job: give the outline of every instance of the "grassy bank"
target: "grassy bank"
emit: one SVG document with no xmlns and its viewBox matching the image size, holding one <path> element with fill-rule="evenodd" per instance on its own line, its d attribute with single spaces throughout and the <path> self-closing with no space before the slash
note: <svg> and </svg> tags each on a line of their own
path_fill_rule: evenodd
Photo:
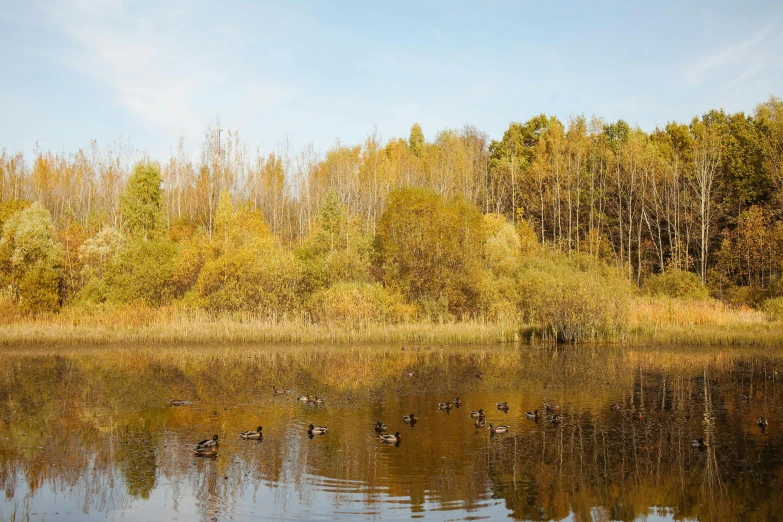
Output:
<svg viewBox="0 0 783 522">
<path fill-rule="evenodd" d="M 536 325 L 525 325 L 516 319 L 490 321 L 478 319 L 440 322 L 418 320 L 394 324 L 382 324 L 375 322 L 357 322 L 313 323 L 304 319 L 262 320 L 250 314 L 227 314 L 217 315 L 174 307 L 151 308 L 121 307 L 90 312 L 67 309 L 57 314 L 34 317 L 6 317 L 0 327 L 0 345 L 8 346 L 39 345 L 93 345 L 147 343 L 153 344 L 276 343 L 307 344 L 311 343 L 352 344 L 394 343 L 418 345 L 423 344 L 485 344 L 489 343 L 550 342 L 544 329 Z M 714 300 L 688 300 L 657 298 L 637 298 L 629 304 L 629 312 L 624 329 L 611 337 L 599 337 L 597 341 L 632 345 L 649 344 L 668 345 L 783 346 L 783 322 L 771 319 L 762 312 L 746 308 L 733 308 Z"/>
</svg>

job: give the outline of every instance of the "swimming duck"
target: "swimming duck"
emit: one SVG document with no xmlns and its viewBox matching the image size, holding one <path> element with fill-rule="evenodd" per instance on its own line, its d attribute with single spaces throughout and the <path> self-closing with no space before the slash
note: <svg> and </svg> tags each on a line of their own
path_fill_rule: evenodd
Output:
<svg viewBox="0 0 783 522">
<path fill-rule="evenodd" d="M 762 428 L 766 428 L 768 426 L 768 422 L 765 416 L 757 419 L 757 425 Z"/>
<path fill-rule="evenodd" d="M 691 441 L 691 445 L 693 448 L 702 449 L 707 448 L 708 446 L 705 442 L 703 438 L 699 438 L 701 439 L 695 439 Z"/>
<path fill-rule="evenodd" d="M 306 396 L 298 396 L 297 399 L 298 401 L 303 402 L 308 402 L 312 400 L 311 396 L 309 394 Z"/>
<path fill-rule="evenodd" d="M 643 413 L 640 411 L 638 411 L 634 414 L 633 419 L 636 420 L 642 420 L 644 417 Z"/>
<path fill-rule="evenodd" d="M 407 377 L 411 378 L 415 376 L 415 372 L 413 371 L 406 371 L 404 372 Z"/>
<path fill-rule="evenodd" d="M 396 443 L 402 440 L 399 432 L 396 432 L 394 435 L 390 434 L 385 434 L 379 435 L 380 439 L 384 442 L 389 443 Z"/>
<path fill-rule="evenodd" d="M 257 430 L 253 431 L 247 431 L 240 434 L 239 437 L 242 439 L 250 440 L 255 439 L 260 439 L 263 437 L 262 432 L 262 427 L 258 425 Z"/>
<path fill-rule="evenodd" d="M 509 426 L 505 425 L 498 426 L 494 426 L 494 424 L 490 424 L 490 432 L 494 434 L 495 433 L 504 433 L 508 432 L 509 428 Z"/>
<path fill-rule="evenodd" d="M 450 402 L 444 402 L 446 403 L 441 402 L 443 403 L 439 403 L 439 407 L 441 410 L 445 410 L 447 411 L 453 408 Z"/>
<path fill-rule="evenodd" d="M 172 406 L 183 406 L 189 404 L 191 404 L 187 401 L 182 399 L 171 398 L 169 401 L 169 405 Z"/>
<path fill-rule="evenodd" d="M 324 426 L 320 426 L 316 427 L 314 425 L 310 424 L 308 428 L 308 434 L 315 435 L 322 435 L 328 433 L 328 428 Z"/>
<path fill-rule="evenodd" d="M 273 386 L 273 394 L 278 395 L 283 394 L 287 394 L 291 391 L 288 389 L 279 389 L 275 386 Z"/>
<path fill-rule="evenodd" d="M 475 378 L 480 380 L 483 379 L 483 373 L 479 372 L 475 374 Z"/>
<path fill-rule="evenodd" d="M 611 411 L 618 411 L 622 409 L 622 407 L 620 403 L 613 403 L 610 407 Z"/>
<path fill-rule="evenodd" d="M 453 406 L 460 407 L 462 404 L 461 398 L 457 397 L 451 402 L 455 405 Z"/>
<path fill-rule="evenodd" d="M 498 410 L 506 412 L 509 410 L 509 407 L 506 401 L 501 403 L 497 403 L 496 405 Z"/>
<path fill-rule="evenodd" d="M 378 432 L 382 432 L 387 430 L 387 424 L 380 422 L 382 421 L 377 421 L 375 427 L 375 431 Z"/>
<path fill-rule="evenodd" d="M 326 401 L 322 398 L 316 396 L 310 399 L 309 402 L 317 404 L 321 404 L 325 402 Z"/>
<path fill-rule="evenodd" d="M 741 394 L 740 397 L 743 400 L 749 401 L 751 400 L 751 396 L 746 394 Z"/>
<path fill-rule="evenodd" d="M 561 422 L 561 419 L 559 415 L 552 415 L 549 420 L 552 424 L 557 425 Z"/>
<path fill-rule="evenodd" d="M 476 418 L 483 419 L 485 418 L 485 414 L 483 410 L 484 409 L 481 409 L 477 411 L 471 411 L 471 417 Z"/>
<path fill-rule="evenodd" d="M 554 404 L 545 404 L 545 409 L 547 412 L 551 412 L 560 411 L 561 408 L 560 405 Z"/>
<path fill-rule="evenodd" d="M 529 412 L 529 411 L 525 413 L 526 417 L 530 419 L 538 420 L 540 416 L 538 411 L 537 409 L 532 412 Z"/>
<path fill-rule="evenodd" d="M 215 447 L 215 449 L 218 445 L 218 435 L 216 434 L 210 439 L 206 439 L 201 441 L 197 443 L 196 448 L 197 450 L 200 449 Z"/>
<path fill-rule="evenodd" d="M 477 418 L 474 424 L 474 427 L 478 428 L 482 428 L 486 426 L 486 421 L 483 419 L 479 419 Z"/>
<path fill-rule="evenodd" d="M 412 412 L 410 415 L 406 415 L 403 417 L 403 421 L 407 424 L 414 425 L 418 420 Z"/>
</svg>

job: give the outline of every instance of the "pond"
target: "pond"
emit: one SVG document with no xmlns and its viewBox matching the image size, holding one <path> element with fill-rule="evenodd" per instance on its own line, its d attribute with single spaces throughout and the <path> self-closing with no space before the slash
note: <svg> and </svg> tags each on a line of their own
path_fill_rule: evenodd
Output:
<svg viewBox="0 0 783 522">
<path fill-rule="evenodd" d="M 0 484 L 6 494 L 0 499 L 0 520 L 61 520 L 350 520 L 401 519 L 468 520 L 508 518 L 519 520 L 654 520 L 773 519 L 783 513 L 782 357 L 772 350 L 515 346 L 432 346 L 419 347 L 242 346 L 200 347 L 128 347 L 64 349 L 4 348 L 0 353 Z M 219 435 L 216 455 L 196 456 L 194 443 Z M 378 420 L 388 424 L 387 434 L 401 433 L 399 444 L 383 443 L 374 427 Z M 240 440 L 239 433 L 262 426 L 262 440 Z M 477 428 L 471 410 L 485 410 L 486 426 Z M 308 436 L 308 425 L 328 426 L 328 434 Z M 324 403 L 298 401 L 299 394 L 323 397 Z M 438 404 L 458 398 L 462 404 L 443 411 Z M 489 424 L 508 427 L 508 433 L 490 434 Z M 419 420 L 412 426 L 402 421 L 411 412 Z M 706 447 L 692 448 L 692 440 L 704 439 Z M 292 390 L 287 394 L 273 394 L 273 386 Z M 538 409 L 540 417 L 532 420 L 524 413 Z M 766 429 L 757 425 L 760 416 L 769 420 Z M 507 412 L 496 406 L 506 401 Z M 546 412 L 547 404 L 560 410 Z"/>
</svg>

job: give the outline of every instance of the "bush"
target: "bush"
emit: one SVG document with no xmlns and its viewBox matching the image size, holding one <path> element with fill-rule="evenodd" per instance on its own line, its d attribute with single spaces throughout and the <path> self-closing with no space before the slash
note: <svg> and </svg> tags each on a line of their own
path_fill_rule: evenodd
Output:
<svg viewBox="0 0 783 522">
<path fill-rule="evenodd" d="M 709 291 L 702 283 L 698 276 L 691 272 L 676 270 L 670 270 L 664 273 L 648 277 L 645 282 L 644 287 L 646 292 L 652 296 L 663 296 L 675 298 L 694 299 L 705 299 L 709 297 Z"/>
<path fill-rule="evenodd" d="M 158 239 L 146 240 L 138 238 L 121 249 L 105 270 L 104 280 L 108 299 L 115 303 L 142 303 L 154 306 L 166 303 L 173 297 L 172 284 L 172 276 L 174 268 L 174 260 L 177 254 L 177 245 L 168 239 Z"/>
<path fill-rule="evenodd" d="M 349 323 L 354 325 L 373 323 L 383 324 L 396 323 L 414 316 L 414 307 L 405 303 L 403 298 L 400 294 L 391 292 L 378 283 L 352 283 L 339 283 L 314 293 L 308 303 L 308 310 L 315 321 L 325 322 Z"/>
<path fill-rule="evenodd" d="M 771 319 L 776 320 L 783 320 L 783 297 L 779 297 L 766 300 L 761 307 L 762 311 L 764 311 Z"/>
<path fill-rule="evenodd" d="M 551 253 L 525 260 L 519 279 L 519 292 L 523 320 L 541 326 L 554 339 L 565 342 L 580 342 L 592 339 L 613 338 L 621 334 L 627 322 L 628 306 L 632 292 L 630 284 L 614 269 L 589 256 L 577 254 L 566 255 Z"/>
</svg>

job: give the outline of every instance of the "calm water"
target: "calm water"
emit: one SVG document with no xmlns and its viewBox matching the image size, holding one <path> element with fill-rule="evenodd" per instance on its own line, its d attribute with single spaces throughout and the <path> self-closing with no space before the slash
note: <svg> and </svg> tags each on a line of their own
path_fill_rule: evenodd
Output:
<svg viewBox="0 0 783 522">
<path fill-rule="evenodd" d="M 395 348 L 272 347 L 88 349 L 67 351 L 6 349 L 0 352 L 0 484 L 6 493 L 0 500 L 0 519 L 61 520 L 386 520 L 419 518 L 445 520 L 515 519 L 520 520 L 709 520 L 726 519 L 779 520 L 783 511 L 783 440 L 781 436 L 783 359 L 773 351 L 584 348 L 434 347 L 418 351 Z M 561 424 L 528 420 L 524 414 L 547 403 L 561 405 Z M 216 459 L 194 457 L 194 443 L 217 433 L 221 442 Z M 490 436 L 488 429 L 475 429 L 470 410 L 485 409 L 488 423 L 509 425 L 509 433 Z M 372 427 L 380 419 L 403 436 L 399 446 L 383 444 Z M 242 441 L 236 435 L 263 425 L 263 441 Z M 323 405 L 300 404 L 295 395 L 308 393 L 326 398 Z M 329 434 L 308 439 L 307 424 L 328 425 Z M 458 395 L 464 404 L 445 413 L 437 405 Z M 290 395 L 272 396 L 272 385 L 294 389 Z M 421 419 L 413 428 L 401 421 L 409 412 Z M 708 449 L 692 449 L 691 439 L 705 438 Z M 172 396 L 192 402 L 182 407 L 167 405 Z M 765 431 L 755 423 L 763 415 L 770 420 Z M 508 401 L 508 414 L 495 408 L 500 401 Z"/>
</svg>

